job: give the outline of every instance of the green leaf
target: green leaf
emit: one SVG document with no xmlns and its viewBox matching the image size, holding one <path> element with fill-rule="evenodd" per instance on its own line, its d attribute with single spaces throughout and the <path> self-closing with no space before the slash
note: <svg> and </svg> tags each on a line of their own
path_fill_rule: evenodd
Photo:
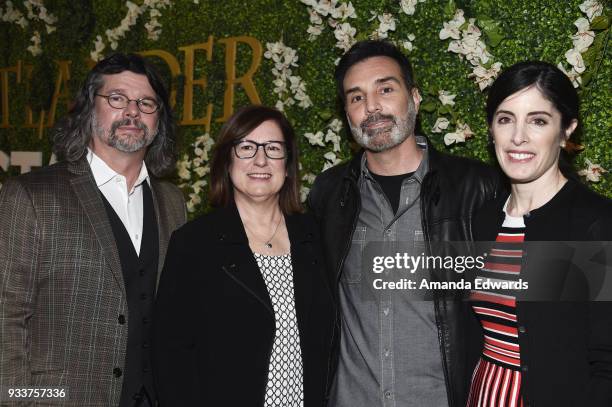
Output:
<svg viewBox="0 0 612 407">
<path fill-rule="evenodd" d="M 433 84 L 432 84 L 425 88 L 424 87 L 425 94 L 430 95 L 436 97 L 438 96 L 438 91 L 437 87 Z"/>
<path fill-rule="evenodd" d="M 583 60 L 586 66 L 589 66 L 596 62 L 599 56 L 602 54 L 604 45 L 605 39 L 607 32 L 601 32 L 595 36 L 593 43 L 586 52 L 582 53 Z"/>
<path fill-rule="evenodd" d="M 420 105 L 420 110 L 430 113 L 435 111 L 436 109 L 436 103 L 432 101 L 430 101 Z"/>
<path fill-rule="evenodd" d="M 457 8 L 454 0 L 448 0 L 448 1 L 444 8 L 444 13 L 447 17 L 451 18 L 454 16 L 456 9 Z"/>
<path fill-rule="evenodd" d="M 452 107 L 449 105 L 443 105 L 438 109 L 438 113 L 441 115 L 448 114 L 452 112 Z"/>
<path fill-rule="evenodd" d="M 478 23 L 484 32 L 488 40 L 488 44 L 492 47 L 497 47 L 505 37 L 498 21 L 496 21 L 486 16 L 482 16 L 478 18 Z"/>
<path fill-rule="evenodd" d="M 332 119 L 331 118 L 333 114 L 328 110 L 323 110 L 325 111 L 321 111 L 318 115 L 322 120 L 326 121 L 330 119 Z"/>
<path fill-rule="evenodd" d="M 584 88 L 588 86 L 591 81 L 593 77 L 593 71 L 592 69 L 588 69 L 581 77 L 581 87 Z"/>
<path fill-rule="evenodd" d="M 599 16 L 594 18 L 590 24 L 590 28 L 593 30 L 603 30 L 607 29 L 610 25 L 610 20 L 608 16 L 606 15 L 601 15 Z"/>
</svg>

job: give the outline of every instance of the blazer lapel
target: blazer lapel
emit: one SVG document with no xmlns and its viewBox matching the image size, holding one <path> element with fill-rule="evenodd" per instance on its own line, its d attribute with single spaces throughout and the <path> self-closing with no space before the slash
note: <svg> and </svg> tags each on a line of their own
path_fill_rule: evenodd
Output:
<svg viewBox="0 0 612 407">
<path fill-rule="evenodd" d="M 227 208 L 218 209 L 215 215 L 215 230 L 219 231 L 216 238 L 218 247 L 220 251 L 219 256 L 221 260 L 221 270 L 245 289 L 245 290 L 258 299 L 273 317 L 274 313 L 270 297 L 262 275 L 259 269 L 253 254 L 248 244 L 248 239 L 236 206 L 232 206 Z"/>
<path fill-rule="evenodd" d="M 305 324 L 308 319 L 312 298 L 313 261 L 317 261 L 313 257 L 312 245 L 313 243 L 313 235 L 300 221 L 300 215 L 290 215 L 285 217 L 287 227 L 291 246 L 294 290 L 296 310 L 300 332 L 305 332 Z"/>
<path fill-rule="evenodd" d="M 90 223 L 98 241 L 105 255 L 105 259 L 108 264 L 113 275 L 124 296 L 126 295 L 124 282 L 117 248 L 113 232 L 103 203 L 98 189 L 88 164 L 85 159 L 76 162 L 68 164 L 69 171 L 73 173 L 70 183 Z"/>
<path fill-rule="evenodd" d="M 150 177 L 151 183 L 151 188 L 154 208 L 158 229 L 158 270 L 156 284 L 156 292 L 158 286 L 164 264 L 165 255 L 167 250 L 168 244 L 170 238 L 169 215 L 163 195 L 159 193 L 157 187 L 156 189 L 157 182 Z"/>
</svg>

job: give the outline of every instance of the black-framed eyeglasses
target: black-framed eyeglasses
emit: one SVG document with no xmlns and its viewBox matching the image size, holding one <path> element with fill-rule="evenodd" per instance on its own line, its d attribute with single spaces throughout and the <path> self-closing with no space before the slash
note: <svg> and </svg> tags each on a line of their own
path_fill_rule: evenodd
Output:
<svg viewBox="0 0 612 407">
<path fill-rule="evenodd" d="M 235 143 L 233 146 L 237 158 L 242 159 L 247 159 L 255 157 L 260 147 L 262 147 L 266 156 L 270 159 L 284 159 L 286 156 L 286 150 L 285 143 L 281 141 L 268 141 L 263 143 L 259 143 L 248 140 L 243 140 Z"/>
<path fill-rule="evenodd" d="M 127 107 L 131 101 L 136 102 L 138 108 L 142 113 L 149 114 L 155 113 L 159 108 L 158 102 L 154 99 L 150 98 L 130 99 L 126 96 L 122 94 L 118 93 L 114 93 L 109 95 L 105 95 L 96 93 L 95 95 L 105 98 L 110 106 L 116 109 L 123 109 Z"/>
</svg>

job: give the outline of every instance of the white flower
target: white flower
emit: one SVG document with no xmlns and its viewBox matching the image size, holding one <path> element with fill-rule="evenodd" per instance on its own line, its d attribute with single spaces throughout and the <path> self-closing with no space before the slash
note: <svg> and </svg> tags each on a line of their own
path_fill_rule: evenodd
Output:
<svg viewBox="0 0 612 407">
<path fill-rule="evenodd" d="M 603 174 L 603 173 L 608 172 L 600 165 L 592 162 L 587 158 L 585 161 L 587 168 L 581 170 L 577 173 L 581 176 L 585 176 L 588 181 L 593 182 L 598 182 Z"/>
<path fill-rule="evenodd" d="M 343 3 L 332 11 L 331 14 L 332 18 L 340 20 L 344 20 L 348 18 L 357 18 L 356 14 L 355 9 L 351 2 L 347 3 Z"/>
<path fill-rule="evenodd" d="M 313 174 L 311 173 L 307 173 L 302 176 L 302 180 L 311 185 L 313 184 L 316 178 L 317 177 Z"/>
<path fill-rule="evenodd" d="M 442 90 L 438 92 L 438 95 L 439 99 L 443 105 L 447 105 L 451 106 L 455 105 L 454 98 L 457 96 L 447 91 Z"/>
<path fill-rule="evenodd" d="M 335 153 L 330 151 L 325 154 L 324 157 L 326 160 L 325 165 L 324 163 L 323 171 L 336 165 L 340 163 L 341 161 L 336 155 Z"/>
<path fill-rule="evenodd" d="M 334 118 L 330 123 L 328 126 L 332 131 L 337 133 L 342 129 L 343 125 L 341 120 Z"/>
<path fill-rule="evenodd" d="M 337 40 L 336 47 L 346 51 L 353 45 L 355 41 L 356 29 L 348 23 L 343 23 L 338 25 L 334 31 L 334 35 Z"/>
<path fill-rule="evenodd" d="M 40 34 L 38 31 L 34 31 L 33 35 L 30 39 L 31 42 L 32 40 L 32 45 L 28 46 L 27 49 L 33 56 L 37 56 L 41 54 L 42 50 L 40 46 L 41 42 L 41 39 Z"/>
<path fill-rule="evenodd" d="M 379 22 L 379 26 L 372 35 L 372 38 L 377 39 L 383 39 L 388 37 L 388 31 L 395 31 L 396 27 L 396 23 L 395 19 L 392 14 L 388 13 L 384 13 L 376 16 Z"/>
<path fill-rule="evenodd" d="M 99 61 L 101 58 L 101 54 L 105 47 L 106 46 L 103 41 L 101 36 L 97 34 L 94 44 L 95 50 L 90 53 L 90 56 L 93 61 Z"/>
<path fill-rule="evenodd" d="M 426 0 L 400 0 L 400 6 L 403 12 L 408 15 L 413 15 L 415 12 L 415 8 L 418 2 L 423 2 Z"/>
<path fill-rule="evenodd" d="M 438 117 L 431 131 L 434 133 L 442 133 L 442 131 L 447 129 L 450 123 L 448 119 L 443 117 Z"/>
<path fill-rule="evenodd" d="M 456 126 L 455 132 L 444 134 L 444 141 L 446 145 L 450 145 L 456 143 L 463 143 L 469 138 L 473 136 L 473 133 L 467 124 L 465 124 L 458 122 Z"/>
<path fill-rule="evenodd" d="M 584 72 L 586 68 L 581 54 L 578 50 L 574 49 L 570 49 L 565 53 L 565 57 L 568 63 L 573 66 L 574 70 L 578 73 Z"/>
<path fill-rule="evenodd" d="M 317 36 L 321 34 L 323 30 L 323 26 L 321 25 L 312 25 L 308 27 L 307 32 L 309 35 L 309 40 L 311 41 L 315 40 Z"/>
<path fill-rule="evenodd" d="M 590 22 L 596 17 L 602 14 L 603 10 L 603 4 L 596 0 L 586 0 L 579 6 L 580 10 L 587 15 Z"/>
<path fill-rule="evenodd" d="M 313 145 L 325 146 L 324 139 L 324 133 L 321 131 L 319 131 L 315 133 L 305 133 L 304 135 L 312 146 Z"/>
<path fill-rule="evenodd" d="M 574 23 L 578 29 L 577 33 L 574 35 L 572 37 L 574 47 L 577 51 L 582 53 L 586 51 L 593 42 L 594 41 L 595 33 L 589 30 L 590 25 L 588 21 L 584 18 L 580 18 Z"/>
<path fill-rule="evenodd" d="M 557 66 L 561 71 L 565 73 L 572 82 L 573 86 L 576 88 L 580 87 L 581 81 L 580 75 L 579 73 L 575 71 L 573 67 L 568 72 L 565 68 L 561 62 Z"/>
<path fill-rule="evenodd" d="M 472 74 L 468 76 L 477 78 L 476 81 L 481 91 L 493 83 L 495 79 L 499 73 L 501 69 L 502 64 L 500 62 L 496 62 L 490 67 L 492 68 L 487 69 L 482 66 L 476 66 L 473 70 Z"/>
<path fill-rule="evenodd" d="M 332 142 L 333 146 L 333 151 L 335 152 L 339 152 L 341 151 L 340 144 L 341 139 L 340 136 L 335 133 L 330 129 L 328 129 L 328 130 L 325 137 L 325 142 Z"/>
<path fill-rule="evenodd" d="M 189 161 L 188 162 L 188 158 L 187 154 L 185 154 L 183 160 L 181 160 L 177 161 L 177 166 L 178 174 L 181 179 L 188 180 L 191 178 L 191 174 L 189 170 L 191 165 Z"/>
<path fill-rule="evenodd" d="M 303 204 L 307 199 L 308 195 L 310 191 L 310 188 L 305 186 L 306 185 L 301 185 L 300 190 L 300 200 Z"/>
<path fill-rule="evenodd" d="M 439 37 L 442 41 L 448 38 L 452 38 L 458 41 L 461 37 L 461 33 L 460 28 L 465 22 L 464 13 L 462 9 L 457 9 L 453 19 L 448 22 L 443 22 L 443 29 L 439 32 Z"/>
<path fill-rule="evenodd" d="M 401 45 L 408 51 L 412 51 L 414 48 L 412 41 L 416 38 L 414 34 L 410 34 L 407 36 L 407 40 L 404 40 Z"/>
</svg>

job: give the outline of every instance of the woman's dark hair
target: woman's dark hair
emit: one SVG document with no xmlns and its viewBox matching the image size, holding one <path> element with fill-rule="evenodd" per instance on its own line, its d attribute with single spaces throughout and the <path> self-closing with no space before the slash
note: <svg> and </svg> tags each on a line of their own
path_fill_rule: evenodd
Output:
<svg viewBox="0 0 612 407">
<path fill-rule="evenodd" d="M 416 86 L 413 76 L 411 64 L 406 56 L 394 45 L 388 41 L 380 40 L 366 40 L 355 43 L 341 58 L 335 72 L 335 77 L 338 94 L 343 103 L 345 103 L 345 98 L 343 82 L 347 72 L 352 66 L 369 58 L 373 57 L 382 56 L 390 58 L 396 61 L 401 71 L 404 82 L 409 91 Z"/>
<path fill-rule="evenodd" d="M 280 208 L 284 214 L 290 214 L 302 211 L 302 206 L 299 199 L 298 150 L 293 128 L 283 114 L 274 108 L 258 105 L 251 105 L 242 108 L 235 112 L 221 128 L 212 156 L 211 171 L 211 189 L 209 197 L 212 207 L 226 207 L 234 203 L 233 188 L 229 173 L 229 169 L 234 156 L 234 144 L 249 134 L 265 121 L 271 120 L 278 125 L 283 135 L 287 154 L 285 160 L 285 166 L 287 174 L 285 181 L 279 193 L 279 202 Z"/>
<path fill-rule="evenodd" d="M 492 85 L 488 93 L 486 108 L 487 120 L 490 129 L 496 111 L 501 103 L 508 97 L 526 88 L 535 86 L 545 98 L 549 100 L 560 113 L 562 130 L 568 129 L 573 120 L 579 120 L 579 100 L 578 95 L 569 78 L 560 69 L 549 63 L 540 61 L 524 61 L 513 65 L 501 73 Z M 566 151 L 562 150 L 559 162 L 559 167 L 565 176 L 569 178 L 578 178 L 571 164 L 571 158 Z"/>
<path fill-rule="evenodd" d="M 155 92 L 157 101 L 159 105 L 157 134 L 147 150 L 145 161 L 148 170 L 155 176 L 161 176 L 173 170 L 176 162 L 175 149 L 175 132 L 173 116 L 170 106 L 166 88 L 161 78 L 153 66 L 141 56 L 136 54 L 124 54 L 118 53 L 112 55 L 96 64 L 87 76 L 84 86 L 80 90 L 70 111 L 56 126 L 53 136 L 53 150 L 58 159 L 73 162 L 82 159 L 86 154 L 93 132 L 93 125 L 95 101 L 95 94 L 104 86 L 104 75 L 116 74 L 127 71 L 146 76 L 152 88 Z"/>
</svg>

